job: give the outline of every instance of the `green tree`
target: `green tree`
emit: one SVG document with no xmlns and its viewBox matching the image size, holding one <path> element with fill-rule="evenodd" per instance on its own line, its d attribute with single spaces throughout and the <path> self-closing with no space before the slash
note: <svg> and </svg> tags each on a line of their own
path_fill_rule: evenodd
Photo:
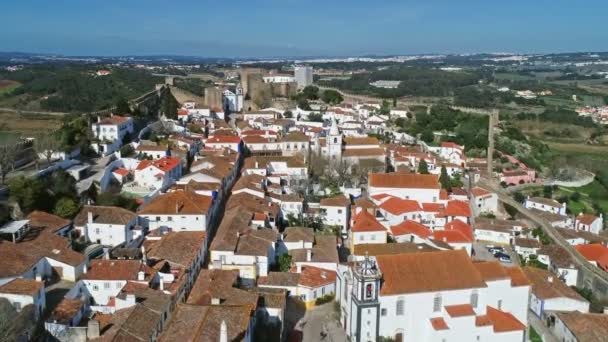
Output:
<svg viewBox="0 0 608 342">
<path fill-rule="evenodd" d="M 450 192 L 452 188 L 450 178 L 447 172 L 445 165 L 442 165 L 439 180 L 440 183 L 442 188 L 449 192 Z"/>
<path fill-rule="evenodd" d="M 12 170 L 13 170 L 16 157 L 17 157 L 17 145 L 8 145 L 0 147 L 0 173 L 2 184 L 4 184 L 6 175 Z"/>
<path fill-rule="evenodd" d="M 434 141 L 434 135 L 432 130 L 428 129 L 425 129 L 421 134 L 421 135 L 420 139 L 424 141 L 425 142 L 430 143 Z"/>
<path fill-rule="evenodd" d="M 379 109 L 380 114 L 387 115 L 390 113 L 390 105 L 388 101 L 387 100 L 383 100 L 380 110 Z"/>
<path fill-rule="evenodd" d="M 129 104 L 127 100 L 123 98 L 120 98 L 116 103 L 115 108 L 116 106 L 115 112 L 120 115 L 126 114 L 130 114 L 133 112 L 132 111 Z"/>
<path fill-rule="evenodd" d="M 160 112 L 170 119 L 177 119 L 177 113 L 179 106 L 179 104 L 175 98 L 172 94 L 170 90 L 164 90 L 161 96 Z"/>
<path fill-rule="evenodd" d="M 278 259 L 279 268 L 281 272 L 289 272 L 290 268 L 291 268 L 292 258 L 288 253 L 286 253 L 279 256 Z"/>
<path fill-rule="evenodd" d="M 519 203 L 523 203 L 525 201 L 526 197 L 519 191 L 514 193 L 514 199 Z"/>
<path fill-rule="evenodd" d="M 45 186 L 41 180 L 37 178 L 28 178 L 24 176 L 19 176 L 11 179 L 9 182 L 10 199 L 18 204 L 21 210 L 25 214 L 37 209 L 47 210 L 45 204 L 48 204 L 48 197 L 45 192 Z"/>
<path fill-rule="evenodd" d="M 308 116 L 308 121 L 315 122 L 323 122 L 323 119 L 322 114 L 318 113 L 310 113 Z"/>
<path fill-rule="evenodd" d="M 505 203 L 504 206 L 505 209 L 508 215 L 513 219 L 514 219 L 518 212 L 518 210 L 514 207 L 510 205 Z"/>
<path fill-rule="evenodd" d="M 419 174 L 429 174 L 428 165 L 424 159 L 423 159 L 419 162 L 418 169 L 419 170 L 417 170 Z"/>
<path fill-rule="evenodd" d="M 64 218 L 69 219 L 73 218 L 78 212 L 79 208 L 76 202 L 71 198 L 65 197 L 60 198 L 55 205 L 53 212 L 54 214 Z"/>
<path fill-rule="evenodd" d="M 284 112 L 283 115 L 284 118 L 293 118 L 293 114 L 292 111 L 288 110 Z"/>
<path fill-rule="evenodd" d="M 46 185 L 46 189 L 52 194 L 55 199 L 59 199 L 63 197 L 69 197 L 67 198 L 77 199 L 78 196 L 76 186 L 76 181 L 70 174 L 63 170 L 57 170 L 50 175 L 45 181 Z"/>
<path fill-rule="evenodd" d="M 311 86 L 307 86 L 302 90 L 301 94 L 303 95 L 305 99 L 312 100 L 318 100 L 319 98 L 319 88 L 315 86 L 309 85 Z"/>
<path fill-rule="evenodd" d="M 341 94 L 337 91 L 332 89 L 328 89 L 323 92 L 321 96 L 322 101 L 328 104 L 332 105 L 336 105 L 340 104 L 344 100 Z"/>
<path fill-rule="evenodd" d="M 135 151 L 132 145 L 128 144 L 123 146 L 122 146 L 120 150 L 121 156 L 124 158 L 132 157 L 135 155 Z"/>
<path fill-rule="evenodd" d="M 544 186 L 543 189 L 543 196 L 546 198 L 552 198 L 553 194 L 553 188 L 550 186 Z"/>
</svg>

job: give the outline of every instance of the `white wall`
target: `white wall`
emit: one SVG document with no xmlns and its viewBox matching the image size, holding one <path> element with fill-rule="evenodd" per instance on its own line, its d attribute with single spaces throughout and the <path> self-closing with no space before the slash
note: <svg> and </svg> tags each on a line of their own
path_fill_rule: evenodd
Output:
<svg viewBox="0 0 608 342">
<path fill-rule="evenodd" d="M 172 228 L 175 231 L 207 231 L 207 224 L 206 215 L 163 215 L 147 214 L 140 217 L 140 222 L 144 227 L 148 227 L 151 231 L 162 227 Z"/>
</svg>

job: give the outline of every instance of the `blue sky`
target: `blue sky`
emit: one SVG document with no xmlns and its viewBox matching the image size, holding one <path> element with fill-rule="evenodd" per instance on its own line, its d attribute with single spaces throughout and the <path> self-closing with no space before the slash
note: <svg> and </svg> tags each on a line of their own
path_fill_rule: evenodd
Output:
<svg viewBox="0 0 608 342">
<path fill-rule="evenodd" d="M 0 51 L 18 51 L 82 55 L 169 54 L 214 57 L 336 55 L 496 52 L 545 52 L 608 51 L 608 0 L 501 0 L 429 0 L 425 1 L 393 0 L 248 0 L 213 1 L 201 0 L 59 0 L 20 0 L 7 2 L 0 6 Z"/>
</svg>

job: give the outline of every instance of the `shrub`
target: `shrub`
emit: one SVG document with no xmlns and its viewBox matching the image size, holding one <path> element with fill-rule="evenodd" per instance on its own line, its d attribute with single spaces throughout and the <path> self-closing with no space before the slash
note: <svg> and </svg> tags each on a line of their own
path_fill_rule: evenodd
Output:
<svg viewBox="0 0 608 342">
<path fill-rule="evenodd" d="M 333 301 L 335 297 L 335 294 L 329 294 L 324 296 L 323 296 L 316 299 L 315 301 L 315 305 L 321 305 Z"/>
</svg>

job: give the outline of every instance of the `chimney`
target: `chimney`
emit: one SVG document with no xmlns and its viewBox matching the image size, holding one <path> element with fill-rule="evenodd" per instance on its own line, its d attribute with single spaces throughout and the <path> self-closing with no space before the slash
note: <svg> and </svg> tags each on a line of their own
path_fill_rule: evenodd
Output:
<svg viewBox="0 0 608 342">
<path fill-rule="evenodd" d="M 176 202 L 175 207 L 175 213 L 178 214 L 179 212 L 179 204 L 180 203 Z"/>
<path fill-rule="evenodd" d="M 139 271 L 138 274 L 137 278 L 139 282 L 140 281 L 144 281 L 145 279 L 145 273 L 143 271 Z"/>
<path fill-rule="evenodd" d="M 306 259 L 309 263 L 311 261 L 312 257 L 312 251 L 311 249 L 307 249 L 306 254 Z"/>
<path fill-rule="evenodd" d="M 301 264 L 297 264 L 296 267 L 296 269 L 297 273 L 301 273 L 302 269 L 302 268 Z"/>
<path fill-rule="evenodd" d="M 608 314 L 608 306 L 606 307 L 604 307 L 603 310 L 603 314 Z"/>
<path fill-rule="evenodd" d="M 224 320 L 222 320 L 220 328 L 220 337 L 219 342 L 228 342 L 227 326 Z"/>
<path fill-rule="evenodd" d="M 100 116 L 97 116 L 97 121 L 98 123 L 102 121 L 101 120 Z"/>
<path fill-rule="evenodd" d="M 145 247 L 142 243 L 141 249 L 142 257 L 142 262 L 143 264 L 147 264 L 147 259 Z"/>
<path fill-rule="evenodd" d="M 110 260 L 110 253 L 109 249 L 104 248 L 104 259 L 106 260 Z"/>
<path fill-rule="evenodd" d="M 213 297 L 211 300 L 211 304 L 214 305 L 220 305 L 220 298 L 216 297 Z"/>
<path fill-rule="evenodd" d="M 88 321 L 87 328 L 87 339 L 94 339 L 100 337 L 100 325 L 99 321 L 92 319 Z"/>
<path fill-rule="evenodd" d="M 161 278 L 159 283 L 159 287 L 160 291 L 164 291 L 164 282 L 162 278 Z"/>
<path fill-rule="evenodd" d="M 38 282 L 41 282 L 42 281 L 42 277 L 41 275 L 37 273 L 35 276 L 35 280 Z"/>
<path fill-rule="evenodd" d="M 553 283 L 553 276 L 548 276 L 548 279 L 547 279 L 549 283 Z"/>
<path fill-rule="evenodd" d="M 259 164 L 257 160 L 255 163 L 255 167 L 256 169 L 259 168 Z"/>
<path fill-rule="evenodd" d="M 90 224 L 94 223 L 93 222 L 93 214 L 90 210 L 87 214 L 88 214 L 87 218 L 88 218 L 87 222 Z"/>
<path fill-rule="evenodd" d="M 127 294 L 126 296 L 126 300 L 129 305 L 130 306 L 135 305 L 136 301 L 136 298 L 134 294 Z"/>
</svg>

